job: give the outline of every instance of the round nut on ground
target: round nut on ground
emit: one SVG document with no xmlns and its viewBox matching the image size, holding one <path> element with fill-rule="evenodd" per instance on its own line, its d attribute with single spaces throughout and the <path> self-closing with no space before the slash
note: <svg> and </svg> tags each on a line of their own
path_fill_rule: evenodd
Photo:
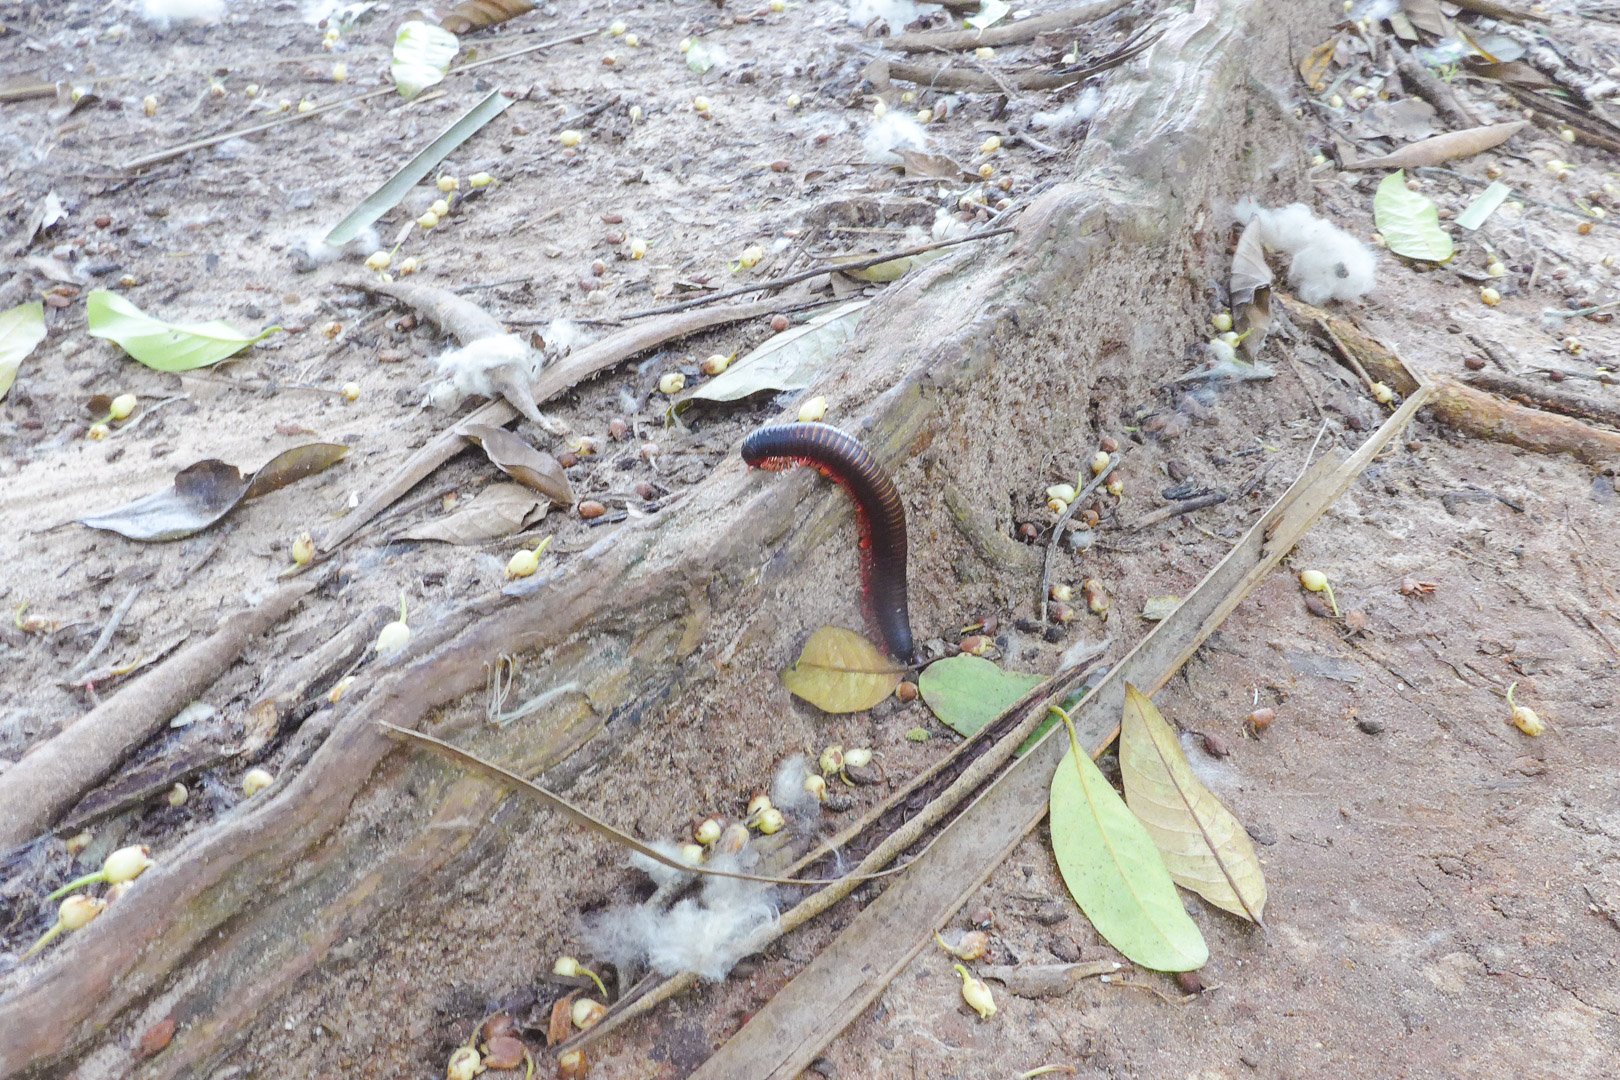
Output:
<svg viewBox="0 0 1620 1080">
<path fill-rule="evenodd" d="M 772 330 L 779 333 L 789 329 L 790 321 L 786 315 L 778 314 L 771 319 L 771 326 Z"/>
<path fill-rule="evenodd" d="M 602 516 L 607 512 L 605 506 L 600 502 L 593 500 L 584 500 L 579 503 L 577 509 L 580 518 L 587 520 L 594 519 Z"/>
<path fill-rule="evenodd" d="M 918 695 L 918 688 L 916 684 L 908 681 L 903 681 L 896 686 L 895 696 L 902 702 L 910 702 L 915 700 Z"/>
</svg>

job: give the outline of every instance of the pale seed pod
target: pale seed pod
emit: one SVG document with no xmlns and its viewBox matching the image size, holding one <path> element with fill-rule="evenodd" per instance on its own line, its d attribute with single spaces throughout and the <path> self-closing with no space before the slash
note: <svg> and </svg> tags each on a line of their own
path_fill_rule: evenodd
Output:
<svg viewBox="0 0 1620 1080">
<path fill-rule="evenodd" d="M 818 764 L 823 776 L 831 775 L 842 771 L 845 762 L 843 746 L 835 744 L 825 748 L 819 757 Z"/>
<path fill-rule="evenodd" d="M 447 1080 L 471 1080 L 484 1070 L 481 1057 L 476 1048 L 469 1046 L 460 1046 L 453 1052 L 447 1062 L 446 1073 Z"/>
<path fill-rule="evenodd" d="M 298 566 L 304 566 L 311 561 L 315 552 L 315 545 L 309 532 L 302 532 L 294 541 L 291 546 L 291 553 L 294 564 Z"/>
<path fill-rule="evenodd" d="M 967 1004 L 975 1010 L 983 1020 L 993 1016 L 997 1010 L 990 988 L 982 981 L 976 978 L 961 964 L 957 964 L 952 967 L 963 978 L 962 995 Z"/>
<path fill-rule="evenodd" d="M 136 395 L 129 393 L 125 393 L 114 398 L 109 405 L 109 414 L 113 420 L 124 420 L 133 413 L 138 403 Z"/>
<path fill-rule="evenodd" d="M 771 835 L 783 828 L 785 824 L 785 818 L 782 812 L 773 807 L 769 807 L 759 815 L 757 827 L 762 834 Z"/>
<path fill-rule="evenodd" d="M 685 375 L 679 372 L 668 372 L 661 377 L 658 384 L 659 391 L 667 396 L 673 396 L 679 393 L 685 386 Z"/>
<path fill-rule="evenodd" d="M 719 817 L 711 816 L 702 821 L 695 828 L 693 834 L 695 840 L 706 847 L 711 846 L 718 842 L 724 830 L 724 822 Z"/>
<path fill-rule="evenodd" d="M 723 829 L 719 838 L 714 845 L 715 851 L 720 854 L 734 855 L 738 854 L 746 847 L 749 837 L 748 827 L 740 822 L 734 822 L 729 824 Z"/>
<path fill-rule="evenodd" d="M 607 1011 L 605 1006 L 595 1000 L 586 998 L 580 998 L 575 1001 L 571 1008 L 571 1015 L 574 1025 L 582 1030 L 587 1030 L 601 1020 Z"/>
<path fill-rule="evenodd" d="M 844 752 L 844 765 L 859 768 L 863 768 L 871 763 L 873 756 L 872 750 L 868 748 L 852 748 Z"/>
<path fill-rule="evenodd" d="M 798 421 L 807 423 L 817 422 L 823 419 L 827 412 L 827 399 L 823 396 L 816 396 L 807 400 L 800 405 L 798 412 Z"/>
<path fill-rule="evenodd" d="M 268 770 L 261 768 L 253 768 L 244 774 L 241 783 L 243 793 L 247 798 L 251 798 L 274 782 L 274 776 Z"/>
</svg>

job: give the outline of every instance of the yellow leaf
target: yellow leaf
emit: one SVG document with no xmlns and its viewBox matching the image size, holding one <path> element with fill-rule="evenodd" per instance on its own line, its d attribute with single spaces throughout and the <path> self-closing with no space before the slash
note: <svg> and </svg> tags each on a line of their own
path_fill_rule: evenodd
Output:
<svg viewBox="0 0 1620 1080">
<path fill-rule="evenodd" d="M 1325 86 L 1325 74 L 1334 57 L 1338 40 L 1334 38 L 1317 46 L 1308 52 L 1299 63 L 1299 69 L 1302 79 L 1312 91 L 1321 91 Z"/>
<path fill-rule="evenodd" d="M 1133 686 L 1127 685 L 1119 754 L 1127 803 L 1148 829 L 1175 883 L 1199 894 L 1215 906 L 1260 925 L 1266 898 L 1266 885 L 1252 843 L 1242 824 L 1195 777 L 1173 731 L 1149 698 Z"/>
<path fill-rule="evenodd" d="M 822 627 L 812 635 L 795 664 L 781 674 L 783 684 L 791 693 L 830 713 L 857 712 L 872 708 L 891 694 L 903 677 L 904 669 L 897 667 L 885 652 L 854 632 L 834 627 Z"/>
</svg>

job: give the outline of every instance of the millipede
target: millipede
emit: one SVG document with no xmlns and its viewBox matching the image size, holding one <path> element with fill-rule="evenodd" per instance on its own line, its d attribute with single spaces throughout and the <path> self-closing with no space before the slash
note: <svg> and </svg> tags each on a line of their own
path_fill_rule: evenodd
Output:
<svg viewBox="0 0 1620 1080">
<path fill-rule="evenodd" d="M 763 428 L 748 435 L 742 444 L 742 457 L 750 467 L 781 471 L 800 464 L 812 467 L 847 490 L 856 508 L 865 615 L 894 656 L 910 664 L 915 654 L 909 618 L 907 592 L 907 537 L 904 507 L 891 477 L 858 440 L 837 428 L 822 423 L 796 423 Z"/>
</svg>

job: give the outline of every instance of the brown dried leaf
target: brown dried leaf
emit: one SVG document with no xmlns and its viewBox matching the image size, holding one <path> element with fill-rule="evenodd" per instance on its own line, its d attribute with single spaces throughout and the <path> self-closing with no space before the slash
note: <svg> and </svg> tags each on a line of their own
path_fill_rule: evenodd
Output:
<svg viewBox="0 0 1620 1080">
<path fill-rule="evenodd" d="M 917 151 L 896 149 L 895 153 L 901 158 L 906 176 L 943 179 L 955 181 L 967 178 L 967 174 L 960 165 L 946 155 L 930 154 Z"/>
<path fill-rule="evenodd" d="M 1437 38 L 1443 38 L 1455 35 L 1450 23 L 1439 6 L 1438 0 L 1402 0 L 1402 9 L 1412 26 L 1419 30 L 1433 35 Z"/>
<path fill-rule="evenodd" d="M 486 425 L 467 425 L 459 429 L 462 435 L 480 444 L 491 463 L 524 485 L 542 493 L 559 505 L 568 506 L 574 502 L 570 484 L 560 463 L 551 455 L 535 448 L 515 434 L 503 428 Z"/>
<path fill-rule="evenodd" d="M 347 445 L 330 443 L 312 443 L 289 449 L 278 455 L 255 473 L 242 497 L 244 500 L 258 498 L 323 470 L 345 457 L 348 452 Z"/>
<path fill-rule="evenodd" d="M 533 10 L 537 5 L 531 0 L 463 0 L 445 15 L 440 24 L 443 29 L 455 34 L 463 34 L 497 25 Z"/>
<path fill-rule="evenodd" d="M 399 534 L 399 539 L 444 542 L 459 545 L 477 544 L 511 535 L 544 517 L 550 505 L 549 501 L 524 485 L 513 483 L 495 483 L 480 491 L 468 505 L 442 518 L 416 525 Z"/>
<path fill-rule="evenodd" d="M 1496 62 L 1475 62 L 1465 59 L 1468 71 L 1483 78 L 1493 79 L 1508 85 L 1537 90 L 1560 90 L 1559 84 L 1523 61 Z"/>
<path fill-rule="evenodd" d="M 1404 143 L 1433 137 L 1437 131 L 1436 120 L 1437 114 L 1433 105 L 1419 98 L 1410 97 L 1388 102 L 1377 102 L 1358 115 L 1352 123 L 1352 131 L 1358 139 L 1392 138 Z"/>
<path fill-rule="evenodd" d="M 1338 38 L 1336 37 L 1313 48 L 1299 63 L 1299 71 L 1304 82 L 1313 92 L 1325 89 L 1325 75 L 1331 63 L 1338 44 Z"/>
<path fill-rule="evenodd" d="M 250 479 L 245 480 L 237 467 L 216 459 L 207 459 L 180 470 L 171 488 L 145 496 L 108 513 L 77 519 L 89 527 L 117 532 L 133 540 L 159 542 L 186 538 L 214 525 L 243 500 L 259 497 L 328 467 L 346 455 L 349 447 L 339 444 L 315 443 L 289 449 L 267 463 Z"/>
<path fill-rule="evenodd" d="M 1442 135 L 1410 144 L 1382 157 L 1347 164 L 1346 168 L 1353 170 L 1380 169 L 1401 169 L 1434 166 L 1452 159 L 1471 156 L 1500 145 L 1527 125 L 1530 121 L 1520 120 L 1507 123 L 1488 125 Z"/>
</svg>

